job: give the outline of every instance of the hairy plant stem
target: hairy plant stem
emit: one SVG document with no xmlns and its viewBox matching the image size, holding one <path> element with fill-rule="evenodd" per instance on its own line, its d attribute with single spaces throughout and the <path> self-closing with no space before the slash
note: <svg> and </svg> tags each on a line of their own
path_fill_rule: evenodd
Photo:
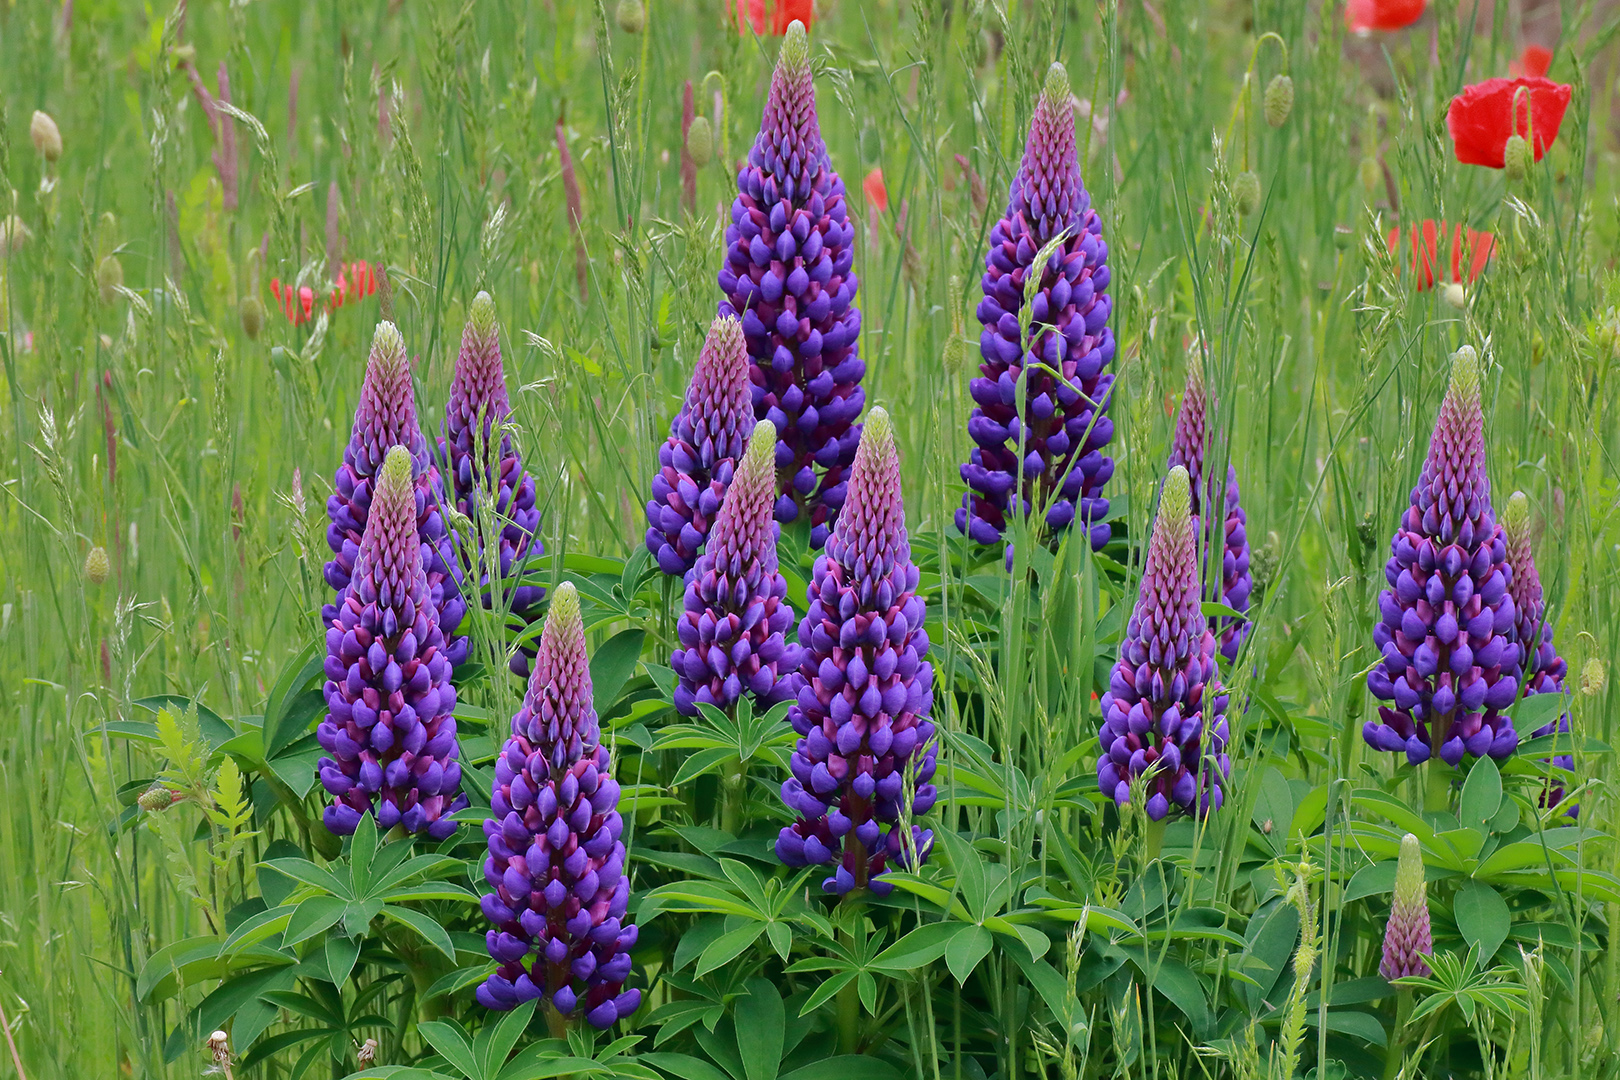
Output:
<svg viewBox="0 0 1620 1080">
<path fill-rule="evenodd" d="M 849 980 L 837 994 L 837 1023 L 839 1050 L 840 1054 L 853 1054 L 858 1052 L 860 1032 L 861 1005 L 857 978 Z M 856 953 L 856 943 L 855 936 L 862 914 L 863 901 L 860 894 L 863 889 L 859 888 L 843 896 L 841 903 L 847 915 L 846 926 L 839 931 L 839 940 L 852 957 Z"/>
<path fill-rule="evenodd" d="M 1425 766 L 1424 809 L 1428 814 L 1449 812 L 1450 806 L 1453 770 L 1432 759 Z"/>
<path fill-rule="evenodd" d="M 1406 1029 L 1412 1008 L 1412 992 L 1408 990 L 1400 990 L 1397 995 L 1396 1004 L 1396 1019 L 1386 1051 L 1384 1080 L 1395 1080 L 1399 1074 L 1405 1057 L 1405 1051 L 1407 1044 Z"/>
</svg>

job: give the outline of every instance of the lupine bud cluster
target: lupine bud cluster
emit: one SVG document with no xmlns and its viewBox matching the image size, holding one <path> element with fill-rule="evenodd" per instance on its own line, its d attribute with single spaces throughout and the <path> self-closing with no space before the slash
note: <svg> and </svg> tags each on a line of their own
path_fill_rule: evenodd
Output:
<svg viewBox="0 0 1620 1080">
<path fill-rule="evenodd" d="M 467 642 L 455 634 L 465 612 L 454 551 L 440 511 L 442 488 L 438 471 L 429 458 L 427 442 L 419 427 L 404 340 L 391 322 L 378 323 L 367 365 L 350 441 L 334 479 L 334 493 L 328 500 L 327 542 L 335 557 L 325 564 L 325 580 L 337 593 L 334 603 L 323 608 L 323 622 L 330 627 L 348 591 L 374 495 L 375 478 L 392 446 L 405 446 L 413 462 L 414 482 L 419 491 L 417 525 L 430 597 L 446 640 L 446 657 L 453 665 L 465 659 Z"/>
<path fill-rule="evenodd" d="M 1199 530 L 1201 577 L 1207 581 L 1214 573 L 1213 560 L 1219 560 L 1219 602 L 1239 612 L 1247 612 L 1253 585 L 1250 569 L 1250 551 L 1246 530 L 1247 516 L 1239 501 L 1239 488 L 1235 466 L 1229 463 L 1223 492 L 1212 476 L 1205 477 L 1204 459 L 1207 442 L 1208 397 L 1201 364 L 1196 355 L 1189 362 L 1186 386 L 1172 442 L 1168 465 L 1185 467 L 1189 474 L 1192 513 L 1204 523 Z M 1219 620 L 1219 651 L 1228 664 L 1234 661 L 1249 628 L 1248 621 L 1227 616 Z M 1212 509 L 1220 498 L 1224 503 L 1224 515 L 1216 518 Z"/>
<path fill-rule="evenodd" d="M 858 444 L 865 366 L 856 349 L 861 317 L 853 303 L 859 282 L 852 272 L 854 227 L 847 214 L 844 184 L 831 167 L 817 118 L 808 41 L 803 24 L 796 21 L 788 28 L 770 85 L 760 131 L 741 171 L 726 233 L 727 257 L 717 280 L 724 295 L 718 312 L 740 318 L 750 360 L 754 416 L 774 422 L 780 436 L 774 459 L 780 484 L 775 517 L 787 523 L 808 511 L 813 547 L 824 543 L 845 496 L 846 472 Z"/>
<path fill-rule="evenodd" d="M 1499 713 L 1515 700 L 1519 662 L 1514 601 L 1505 538 L 1492 510 L 1486 467 L 1479 362 L 1473 349 L 1464 345 L 1453 357 L 1450 381 L 1433 431 L 1429 452 L 1407 510 L 1393 539 L 1373 639 L 1385 659 L 1368 673 L 1367 688 L 1382 701 L 1379 720 L 1365 723 L 1364 738 L 1374 749 L 1405 753 L 1412 764 L 1421 763 L 1434 754 L 1454 766 L 1467 754 L 1500 758 L 1512 754 L 1519 741 L 1509 716 Z"/>
<path fill-rule="evenodd" d="M 535 484 L 503 427 L 511 413 L 506 387 L 493 299 L 481 290 L 472 303 L 450 389 L 440 453 L 451 477 L 456 509 L 471 520 L 476 538 L 462 538 L 467 562 L 477 569 L 484 607 L 496 606 L 489 570 L 495 568 L 503 581 L 537 565 L 545 550 L 539 537 L 540 514 L 535 504 Z M 508 589 L 499 604 L 526 625 L 537 618 L 545 589 L 534 585 L 519 585 Z M 479 503 L 493 503 L 495 533 L 486 537 Z M 527 656 L 517 651 L 509 662 L 515 674 L 527 675 Z M 490 543 L 495 543 L 499 555 L 490 556 Z"/>
<path fill-rule="evenodd" d="M 709 535 L 707 547 L 687 574 L 683 610 L 676 625 L 680 646 L 672 654 L 671 665 L 679 677 L 673 700 L 680 713 L 695 716 L 701 703 L 728 709 L 746 692 L 765 706 L 791 697 L 789 676 L 799 665 L 799 647 L 786 642 L 784 636 L 792 621 L 792 610 L 785 598 L 786 582 L 779 570 L 776 544 L 779 527 L 772 519 L 774 492 L 773 458 L 778 433 L 770 421 L 757 422 Z"/>
<path fill-rule="evenodd" d="M 937 746 L 931 712 L 933 676 L 923 601 L 917 594 L 919 570 L 911 560 L 892 425 L 884 409 L 870 412 L 853 465 L 845 507 L 815 566 L 799 637 L 803 650 L 796 699 L 788 718 L 800 736 L 791 759 L 792 776 L 781 786 L 782 799 L 800 820 L 782 829 L 775 848 L 787 866 L 833 865 L 823 889 L 840 895 L 864 887 L 881 896 L 894 888 L 880 877 L 889 866 L 923 861 L 932 847 L 933 833 L 910 824 L 911 817 L 929 812 L 937 798 L 933 783 Z M 908 852 L 903 829 L 911 832 Z"/>
<path fill-rule="evenodd" d="M 1012 516 L 1044 510 L 1046 527 L 1056 534 L 1080 520 L 1094 549 L 1103 547 L 1111 535 L 1103 489 L 1115 466 L 1104 453 L 1114 430 L 1106 412 L 1114 376 L 1107 371 L 1116 351 L 1109 320 L 1107 245 L 1101 238 L 1101 222 L 1081 181 L 1068 79 L 1062 65 L 1053 64 L 1032 118 L 1022 166 L 1011 184 L 1007 214 L 992 227 L 977 315 L 982 325 L 980 376 L 969 383 L 975 407 L 967 429 L 976 446 L 960 473 L 969 490 L 956 517 L 957 527 L 981 545 L 1001 542 Z M 1058 242 L 1037 268 L 1036 260 L 1053 240 Z M 1029 316 L 1027 336 L 1020 318 Z"/>
<path fill-rule="evenodd" d="M 754 426 L 746 345 L 739 320 L 722 315 L 713 321 L 693 372 L 683 406 L 671 424 L 670 436 L 659 450 L 660 470 L 652 480 L 652 497 L 646 507 L 648 526 L 645 543 L 664 573 L 680 577 L 690 569 L 700 554 Z"/>
<path fill-rule="evenodd" d="M 1420 842 L 1414 834 L 1408 833 L 1403 836 L 1397 870 L 1392 908 L 1384 939 L 1379 974 L 1387 980 L 1404 977 L 1427 976 L 1432 972 L 1424 958 L 1432 954 L 1431 921 L 1426 898 L 1425 874 Z"/>
<path fill-rule="evenodd" d="M 617 783 L 611 776 L 608 750 L 601 746 L 578 594 L 567 581 L 554 591 L 524 703 L 512 721 L 512 733 L 496 760 L 490 818 L 483 823 L 489 851 L 483 870 L 492 892 L 482 897 L 482 911 L 496 927 L 487 932 L 486 945 L 499 967 L 477 990 L 477 1000 L 488 1009 L 505 1010 L 538 997 L 565 1017 L 581 1010 L 589 1024 L 603 1030 L 639 1007 L 640 990 L 624 990 L 638 927 L 625 921 L 629 892 Z"/>
<path fill-rule="evenodd" d="M 1553 628 L 1546 618 L 1546 603 L 1533 555 L 1528 502 L 1523 492 L 1515 492 L 1510 498 L 1502 516 L 1508 564 L 1512 570 L 1509 592 L 1514 602 L 1516 618 L 1516 637 L 1519 645 L 1525 698 L 1541 694 L 1566 695 L 1567 662 L 1558 654 L 1553 641 Z M 1532 733 L 1536 736 L 1570 732 L 1570 718 L 1567 710 Z M 1543 795 L 1544 805 L 1556 805 L 1563 797 L 1563 785 L 1554 783 Z M 1573 755 L 1564 754 L 1553 757 L 1553 764 L 1565 769 L 1573 769 Z"/>
<path fill-rule="evenodd" d="M 1223 783 L 1229 777 L 1227 699 L 1215 669 L 1216 638 L 1202 613 L 1197 541 L 1187 469 L 1172 466 L 1164 483 L 1139 592 L 1106 693 L 1099 702 L 1103 720 L 1097 769 L 1100 790 L 1123 807 L 1131 800 L 1133 783 L 1144 784 L 1145 811 L 1152 820 L 1161 820 L 1175 807 L 1205 815 L 1223 805 Z"/>
<path fill-rule="evenodd" d="M 469 803 L 460 790 L 461 771 L 454 713 L 457 695 L 450 681 L 452 671 L 424 568 L 428 548 L 419 540 L 418 525 L 427 491 L 413 480 L 416 460 L 404 446 L 391 448 L 372 488 L 368 516 L 349 587 L 342 595 L 327 632 L 324 692 L 328 713 L 317 729 L 317 739 L 328 755 L 318 763 L 319 780 L 335 800 L 324 812 L 324 823 L 333 834 L 351 835 L 367 811 L 384 831 L 399 823 L 407 831 L 443 840 L 457 828 L 451 815 Z"/>
</svg>

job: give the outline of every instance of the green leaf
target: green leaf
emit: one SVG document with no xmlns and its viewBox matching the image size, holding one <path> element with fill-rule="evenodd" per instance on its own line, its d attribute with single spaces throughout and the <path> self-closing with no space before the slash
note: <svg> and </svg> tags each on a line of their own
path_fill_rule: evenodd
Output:
<svg viewBox="0 0 1620 1080">
<path fill-rule="evenodd" d="M 799 1015 L 803 1017 L 808 1016 L 823 1004 L 831 999 L 850 982 L 856 977 L 857 972 L 851 968 L 825 978 L 801 1007 Z"/>
<path fill-rule="evenodd" d="M 352 971 L 360 949 L 360 939 L 335 934 L 327 937 L 325 953 L 327 967 L 333 986 L 342 987 Z"/>
<path fill-rule="evenodd" d="M 1202 614 L 1207 618 L 1215 618 L 1219 617 L 1232 618 L 1248 622 L 1249 615 L 1224 604 L 1213 601 L 1205 601 L 1201 603 Z"/>
<path fill-rule="evenodd" d="M 1275 852 L 1280 854 L 1285 848 L 1291 836 L 1287 831 L 1292 825 L 1295 808 L 1293 794 L 1287 780 L 1276 767 L 1267 767 L 1261 775 L 1259 790 L 1252 815 L 1253 824 L 1262 830 L 1262 834 Z"/>
<path fill-rule="evenodd" d="M 1510 711 L 1514 727 L 1520 731 L 1531 732 L 1545 726 L 1558 718 L 1569 706 L 1568 695 L 1560 693 L 1546 694 L 1532 694 L 1521 699 Z"/>
<path fill-rule="evenodd" d="M 291 711 L 291 698 L 300 691 L 307 689 L 323 672 L 326 653 L 323 641 L 317 638 L 309 641 L 303 649 L 283 666 L 266 703 L 262 726 L 266 758 L 271 756 L 298 736 L 285 721 Z"/>
<path fill-rule="evenodd" d="M 776 1080 L 778 1068 L 782 1056 L 784 1031 L 786 1019 L 784 1006 L 777 990 L 766 978 L 754 978 L 747 981 L 748 993 L 737 1001 L 735 1017 L 739 1052 L 747 1080 Z"/>
<path fill-rule="evenodd" d="M 622 630 L 597 649 L 590 661 L 590 670 L 593 692 L 593 705 L 599 715 L 605 715 L 617 699 L 624 685 L 635 671 L 645 637 L 645 632 L 637 628 Z"/>
<path fill-rule="evenodd" d="M 532 999 L 521 1004 L 507 1013 L 495 1024 L 487 1025 L 475 1042 L 475 1052 L 483 1077 L 493 1076 L 506 1062 L 509 1055 L 524 1031 L 537 1006 L 537 1001 Z"/>
<path fill-rule="evenodd" d="M 418 1024 L 418 1031 L 426 1042 L 469 1080 L 486 1080 L 473 1053 L 471 1043 L 462 1027 L 453 1021 L 429 1021 Z"/>
<path fill-rule="evenodd" d="M 261 864 L 298 881 L 311 885 L 336 898 L 351 900 L 355 897 L 349 886 L 331 871 L 303 858 L 280 858 L 266 861 Z"/>
<path fill-rule="evenodd" d="M 976 850 L 953 829 L 937 830 L 936 835 L 944 846 L 952 866 L 956 873 L 956 887 L 969 911 L 978 919 L 989 913 L 984 910 L 988 899 L 989 891 L 982 860 Z"/>
<path fill-rule="evenodd" d="M 899 1080 L 900 1074 L 892 1065 L 881 1059 L 865 1055 L 837 1055 L 813 1062 L 784 1075 L 779 1080 Z"/>
<path fill-rule="evenodd" d="M 737 756 L 736 747 L 718 747 L 700 751 L 685 758 L 670 783 L 671 788 L 677 788 L 718 767 L 728 760 Z"/>
<path fill-rule="evenodd" d="M 1511 917 L 1507 905 L 1495 888 L 1480 880 L 1467 880 L 1460 886 L 1454 900 L 1453 913 L 1463 939 L 1471 946 L 1478 946 L 1481 966 L 1488 963 L 1507 936 L 1511 926 Z"/>
<path fill-rule="evenodd" d="M 699 957 L 695 974 L 700 977 L 731 961 L 750 947 L 765 930 L 765 922 L 756 922 L 736 930 L 723 934 L 707 947 Z"/>
<path fill-rule="evenodd" d="M 994 945 L 994 939 L 991 932 L 980 926 L 965 924 L 965 932 L 954 936 L 947 942 L 944 955 L 948 967 L 960 985 L 965 985 L 968 978 Z"/>
<path fill-rule="evenodd" d="M 351 840 L 350 851 L 350 875 L 354 897 L 365 897 L 370 886 L 372 862 L 378 847 L 377 823 L 373 814 L 367 813 L 362 815 Z"/>
<path fill-rule="evenodd" d="M 869 965 L 874 970 L 895 974 L 907 973 L 924 967 L 943 956 L 950 941 L 958 935 L 968 931 L 970 924 L 953 921 L 943 921 L 921 925 L 881 952 Z"/>
<path fill-rule="evenodd" d="M 1367 896 L 1388 894 L 1393 892 L 1395 877 L 1398 866 L 1397 860 L 1387 860 L 1363 867 L 1355 873 L 1346 889 L 1342 903 L 1348 903 Z"/>
<path fill-rule="evenodd" d="M 653 1052 L 639 1055 L 638 1060 L 684 1080 L 732 1080 L 725 1073 L 712 1064 L 699 1058 L 685 1054 L 669 1052 Z"/>
<path fill-rule="evenodd" d="M 454 946 L 448 934 L 442 926 L 427 915 L 410 909 L 393 905 L 384 905 L 380 911 L 384 917 L 408 927 L 441 952 L 454 964 L 456 958 Z"/>
<path fill-rule="evenodd" d="M 1498 812 L 1502 798 L 1502 785 L 1500 772 L 1494 761 L 1487 756 L 1477 760 L 1471 768 L 1462 788 L 1459 806 L 1459 817 L 1461 824 L 1484 835 L 1488 832 L 1488 823 Z"/>
<path fill-rule="evenodd" d="M 135 700 L 131 703 L 155 713 L 166 707 L 180 714 L 194 706 L 196 710 L 198 730 L 208 742 L 210 751 L 216 750 L 238 734 L 233 726 L 208 707 L 193 699 L 177 695 L 157 695 Z"/>
<path fill-rule="evenodd" d="M 1173 959 L 1165 958 L 1159 962 L 1152 974 L 1151 985 L 1180 1010 L 1193 1024 L 1196 1031 L 1202 1031 L 1208 1026 L 1210 1019 L 1207 1001 L 1202 983 L 1186 966 Z"/>
<path fill-rule="evenodd" d="M 282 947 L 286 948 L 295 945 L 324 931 L 336 923 L 343 917 L 348 904 L 343 899 L 327 896 L 315 896 L 305 900 L 296 907 L 283 934 Z"/>
</svg>

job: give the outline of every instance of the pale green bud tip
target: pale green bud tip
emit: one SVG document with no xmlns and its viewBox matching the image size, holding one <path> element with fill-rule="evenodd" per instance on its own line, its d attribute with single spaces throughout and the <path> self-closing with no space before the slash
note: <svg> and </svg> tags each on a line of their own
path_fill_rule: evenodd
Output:
<svg viewBox="0 0 1620 1080">
<path fill-rule="evenodd" d="M 1448 391 L 1448 396 L 1460 401 L 1477 401 L 1479 397 L 1481 376 L 1480 365 L 1477 353 L 1471 345 L 1464 345 L 1453 354 Z"/>
<path fill-rule="evenodd" d="M 1421 843 L 1414 834 L 1406 833 L 1402 839 L 1395 884 L 1395 898 L 1397 903 L 1404 901 L 1409 904 L 1420 901 L 1425 893 L 1425 879 Z"/>
<path fill-rule="evenodd" d="M 582 632 L 582 620 L 579 599 L 576 588 L 572 582 L 564 581 L 558 585 L 552 593 L 547 618 L 546 631 L 553 633 L 571 633 Z"/>
<path fill-rule="evenodd" d="M 738 350 L 745 348 L 744 336 L 740 321 L 733 315 L 719 315 L 712 321 L 707 340 L 714 345 L 727 351 Z"/>
<path fill-rule="evenodd" d="M 810 63 L 810 50 L 807 31 L 802 22 L 795 19 L 789 26 L 783 40 L 778 60 L 778 72 L 784 75 L 798 74 L 808 70 Z"/>
<path fill-rule="evenodd" d="M 386 491 L 391 492 L 408 491 L 412 484 L 414 469 L 414 463 L 408 448 L 397 444 L 388 451 L 379 477 L 378 488 L 379 494 Z"/>
<path fill-rule="evenodd" d="M 861 435 L 857 455 L 881 462 L 887 462 L 895 457 L 894 438 L 892 422 L 886 410 L 881 407 L 874 407 L 866 414 Z"/>
<path fill-rule="evenodd" d="M 756 425 L 747 445 L 743 459 L 738 470 L 739 474 L 745 473 L 751 477 L 769 477 L 774 469 L 776 445 L 778 441 L 778 434 L 775 425 L 769 420 L 760 420 Z"/>
<path fill-rule="evenodd" d="M 1508 500 L 1502 520 L 1509 542 L 1518 543 L 1528 537 L 1530 516 L 1527 497 L 1521 492 L 1515 491 Z"/>
<path fill-rule="evenodd" d="M 480 338 L 487 338 L 495 331 L 496 311 L 493 299 L 487 291 L 480 291 L 473 300 L 469 312 L 469 325 Z"/>
<path fill-rule="evenodd" d="M 385 320 L 378 323 L 374 335 L 372 347 L 372 358 L 379 366 L 389 369 L 406 364 L 406 353 L 403 338 L 394 323 Z"/>
<path fill-rule="evenodd" d="M 1042 93 L 1043 100 L 1053 109 L 1067 104 L 1071 98 L 1071 86 L 1066 69 L 1061 63 L 1055 62 L 1049 67 L 1045 80 Z"/>
<path fill-rule="evenodd" d="M 1177 465 L 1170 469 L 1164 485 L 1160 503 L 1159 520 L 1166 527 L 1184 525 L 1190 518 L 1190 484 L 1188 472 L 1183 466 Z"/>
</svg>

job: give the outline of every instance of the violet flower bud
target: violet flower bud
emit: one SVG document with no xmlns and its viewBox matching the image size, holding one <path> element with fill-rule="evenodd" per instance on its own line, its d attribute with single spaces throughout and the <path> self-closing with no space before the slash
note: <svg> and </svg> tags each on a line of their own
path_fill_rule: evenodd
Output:
<svg viewBox="0 0 1620 1080">
<path fill-rule="evenodd" d="M 512 733 L 496 760 L 490 818 L 483 823 L 489 851 L 483 870 L 493 891 L 482 898 L 482 910 L 497 927 L 487 932 L 486 945 L 499 967 L 477 990 L 477 1000 L 488 1009 L 505 1010 L 536 997 L 565 1017 L 580 1011 L 590 1025 L 603 1030 L 639 1007 L 641 991 L 623 989 L 639 930 L 626 920 L 629 888 L 616 781 L 612 778 L 608 750 L 601 745 L 578 595 L 571 582 L 556 587 L 542 633 L 524 704 L 512 721 Z"/>
<path fill-rule="evenodd" d="M 1204 815 L 1222 806 L 1223 784 L 1229 775 L 1227 697 L 1215 670 L 1216 639 L 1202 612 L 1196 529 L 1187 470 L 1179 465 L 1172 467 L 1163 486 L 1138 597 L 1127 625 L 1108 690 L 1099 701 L 1103 721 L 1097 770 L 1100 789 L 1122 807 L 1130 802 L 1132 780 L 1145 781 L 1146 812 L 1153 821 L 1162 820 L 1174 807 Z"/>
<path fill-rule="evenodd" d="M 335 557 L 324 565 L 325 580 L 337 593 L 334 603 L 322 609 L 323 621 L 329 628 L 344 602 L 374 496 L 374 480 L 392 446 L 405 446 L 414 464 L 414 482 L 417 489 L 417 523 L 430 597 L 446 640 L 446 657 L 452 665 L 464 661 L 467 649 L 466 637 L 455 635 L 466 610 L 454 550 L 441 513 L 443 486 L 417 421 L 413 387 L 403 339 L 392 323 L 384 321 L 377 326 L 360 394 L 350 441 L 334 479 L 334 493 L 327 501 L 329 523 L 326 539 Z"/>
<path fill-rule="evenodd" d="M 651 498 L 646 507 L 648 526 L 645 543 L 664 573 L 683 577 L 700 554 L 754 426 L 746 343 L 739 320 L 722 314 L 713 321 L 695 367 L 682 408 L 671 423 L 670 435 L 659 451 L 660 470 L 652 480 Z"/>
<path fill-rule="evenodd" d="M 1379 974 L 1387 980 L 1432 974 L 1424 957 L 1432 955 L 1431 921 L 1426 899 L 1425 875 L 1420 843 L 1415 835 L 1407 832 L 1402 839 L 1392 907 L 1384 939 Z"/>
<path fill-rule="evenodd" d="M 778 568 L 777 541 L 779 527 L 772 519 L 775 476 L 773 460 L 778 432 L 769 420 L 757 422 L 711 529 L 706 549 L 686 576 L 684 607 L 676 626 L 680 645 L 672 654 L 671 665 L 679 677 L 673 701 L 683 715 L 695 715 L 701 703 L 729 710 L 745 692 L 765 707 L 793 696 L 792 675 L 799 663 L 799 646 L 787 644 L 784 637 L 792 622 L 792 609 L 785 599 L 786 583 Z"/>
<path fill-rule="evenodd" d="M 854 225 L 847 212 L 844 184 L 831 166 L 817 119 L 808 40 L 802 23 L 789 26 L 772 78 L 759 133 L 738 178 L 738 192 L 725 235 L 727 257 L 717 279 L 724 295 L 718 313 L 738 317 L 747 341 L 755 419 L 773 421 L 780 435 L 774 461 L 780 482 L 774 513 L 778 522 L 790 522 L 809 512 L 811 546 L 822 546 L 845 497 L 846 474 L 860 437 L 857 419 L 864 405 L 864 366 L 856 347 L 862 318 L 854 303 L 859 282 L 852 270 Z"/>
<path fill-rule="evenodd" d="M 318 761 L 318 778 L 334 800 L 322 816 L 325 826 L 336 835 L 352 835 L 364 813 L 374 813 L 379 830 L 401 824 L 406 831 L 442 840 L 455 832 L 454 812 L 469 804 L 460 790 L 461 771 L 454 714 L 456 693 L 425 569 L 428 548 L 419 540 L 418 528 L 425 492 L 413 478 L 417 464 L 407 447 L 397 445 L 389 451 L 369 496 L 369 512 L 350 582 L 342 594 L 326 634 L 325 695 L 328 713 L 317 729 L 317 740 L 328 755 Z"/>
<path fill-rule="evenodd" d="M 879 407 L 870 411 L 852 468 L 847 502 L 816 565 L 799 634 L 802 649 L 796 701 L 787 715 L 799 735 L 781 797 L 799 820 L 781 830 L 776 846 L 777 857 L 790 866 L 829 865 L 834 873 L 823 881 L 824 891 L 841 895 L 862 887 L 884 896 L 894 887 L 881 876 L 894 864 L 910 868 L 910 855 L 923 862 L 932 847 L 933 833 L 908 823 L 934 806 L 937 743 L 931 713 L 933 676 L 923 601 L 917 594 L 919 572 L 911 557 L 904 516 L 898 456 L 888 413 Z M 911 829 L 910 852 L 901 829 Z M 903 805 L 909 778 L 911 805 Z"/>
<path fill-rule="evenodd" d="M 1523 492 L 1514 492 L 1504 510 L 1503 521 L 1507 563 L 1512 569 L 1509 592 L 1514 602 L 1516 618 L 1516 637 L 1520 651 L 1525 698 L 1540 694 L 1566 694 L 1567 664 L 1554 647 L 1552 626 L 1546 617 L 1546 603 L 1533 556 L 1528 503 Z M 1570 714 L 1566 709 L 1554 720 L 1536 729 L 1533 736 L 1570 732 Z M 1556 806 L 1564 796 L 1563 784 L 1550 781 L 1541 798 L 1542 806 Z M 1563 754 L 1552 758 L 1553 764 L 1565 769 L 1573 769 L 1573 755 Z M 1578 804 L 1570 804 L 1569 816 L 1578 816 Z"/>
<path fill-rule="evenodd" d="M 1492 511 L 1486 467 L 1479 362 L 1472 348 L 1465 346 L 1453 356 L 1450 383 L 1436 421 L 1427 458 L 1392 543 L 1373 641 L 1385 659 L 1367 674 L 1368 691 L 1381 700 L 1380 721 L 1367 721 L 1362 734 L 1373 749 L 1405 753 L 1413 765 L 1437 755 L 1449 765 L 1457 765 L 1465 754 L 1501 758 L 1511 755 L 1519 742 L 1509 717 L 1500 713 L 1516 699 L 1520 658 L 1505 536 Z"/>
<path fill-rule="evenodd" d="M 1053 64 L 1033 114 L 1021 168 L 1011 184 L 1006 215 L 992 227 L 977 315 L 982 325 L 980 376 L 969 383 L 975 405 L 968 430 L 976 446 L 960 472 L 969 489 L 956 516 L 957 527 L 978 544 L 1001 543 L 1012 515 L 1044 509 L 1046 530 L 1055 535 L 1079 521 L 1095 550 L 1109 541 L 1108 502 L 1101 493 L 1115 466 L 1105 452 L 1114 431 L 1107 412 L 1114 376 L 1107 371 L 1116 351 L 1109 320 L 1107 245 L 1101 237 L 1101 222 L 1081 181 L 1068 76 L 1061 65 Z M 1059 241 L 1041 266 L 1037 282 L 1028 281 L 1038 255 L 1054 240 Z M 1020 317 L 1029 316 L 1028 341 Z"/>
<path fill-rule="evenodd" d="M 1253 585 L 1250 569 L 1250 551 L 1246 530 L 1247 516 L 1240 504 L 1236 467 L 1229 463 L 1224 493 L 1224 519 L 1215 517 L 1210 510 L 1223 495 L 1213 476 L 1204 476 L 1204 459 L 1208 438 L 1207 428 L 1208 400 L 1202 365 L 1196 352 L 1189 360 L 1185 391 L 1176 424 L 1168 464 L 1184 466 L 1189 472 L 1191 512 L 1203 522 L 1198 531 L 1201 579 L 1219 578 L 1218 601 L 1239 612 L 1247 612 Z M 1228 665 L 1234 661 L 1251 624 L 1229 616 L 1219 619 L 1219 651 Z"/>
<path fill-rule="evenodd" d="M 502 582 L 519 579 L 538 566 L 545 550 L 539 536 L 540 514 L 536 506 L 535 485 L 504 427 L 511 414 L 505 382 L 494 302 L 487 292 L 480 291 L 472 302 L 449 394 L 439 453 L 452 482 L 455 507 L 473 523 L 474 537 L 456 537 L 464 547 L 463 557 L 479 574 L 482 603 L 487 610 L 496 605 L 489 571 L 496 567 Z M 538 618 L 545 588 L 531 584 L 502 585 L 501 607 L 525 627 Z M 514 674 L 527 675 L 529 657 L 520 650 L 509 661 Z M 493 503 L 493 532 L 487 535 L 479 502 Z"/>
</svg>

